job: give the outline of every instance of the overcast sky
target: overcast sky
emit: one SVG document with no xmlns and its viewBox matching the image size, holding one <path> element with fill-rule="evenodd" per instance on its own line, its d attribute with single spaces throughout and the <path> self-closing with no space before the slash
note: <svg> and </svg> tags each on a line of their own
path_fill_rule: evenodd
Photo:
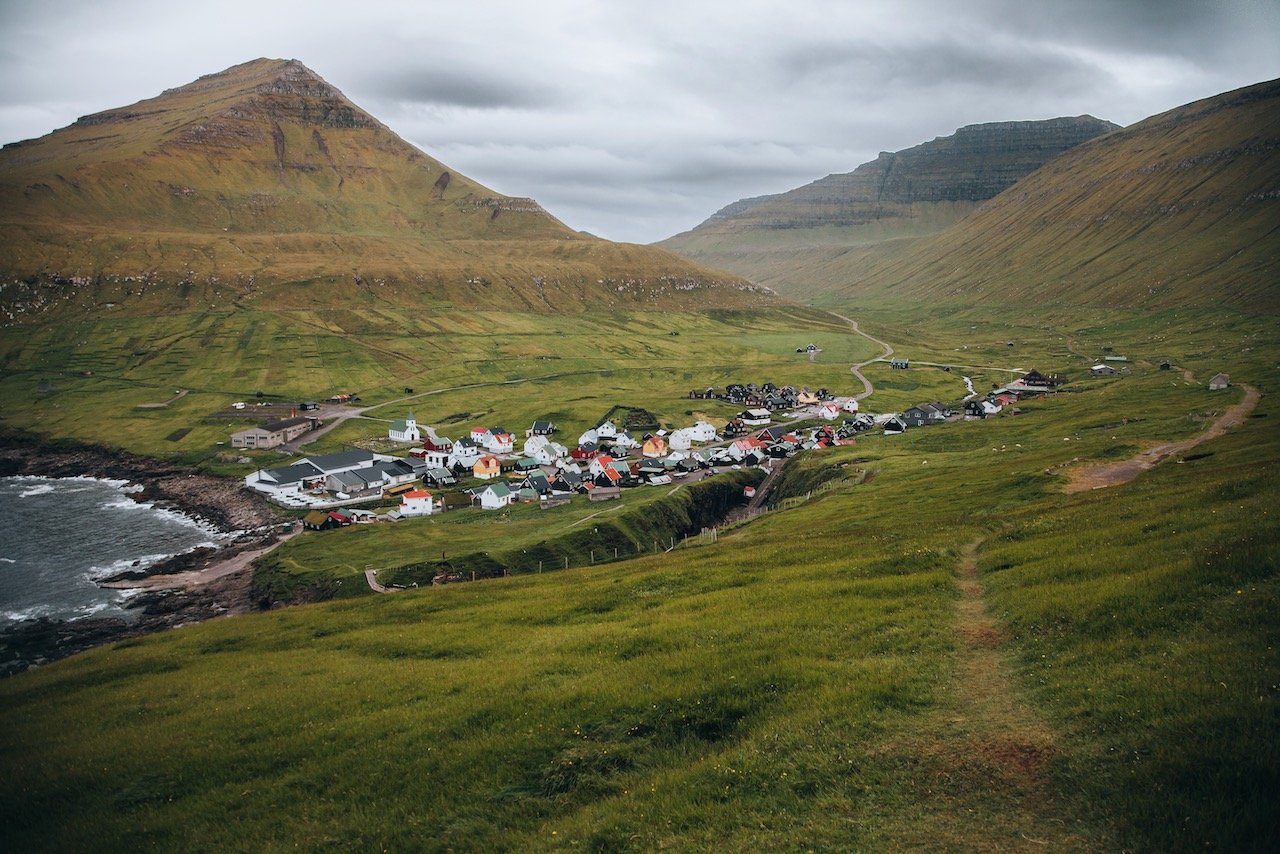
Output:
<svg viewBox="0 0 1280 854">
<path fill-rule="evenodd" d="M 743 197 L 782 191 L 974 123 L 1091 114 L 1123 125 L 1202 97 L 1280 76 L 1280 3 L 1276 0 L 885 0 L 768 0 L 597 2 L 574 0 L 364 2 L 201 0 L 0 0 L 0 142 L 40 136 L 87 113 L 128 104 L 257 56 L 299 59 L 402 136 L 448 165 L 504 194 L 533 197 L 570 226 L 616 240 L 648 243 L 691 228 L 723 205 Z"/>
</svg>

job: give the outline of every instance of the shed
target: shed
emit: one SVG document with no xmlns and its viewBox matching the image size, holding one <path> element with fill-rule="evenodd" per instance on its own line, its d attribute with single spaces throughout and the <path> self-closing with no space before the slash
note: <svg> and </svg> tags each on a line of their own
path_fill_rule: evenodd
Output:
<svg viewBox="0 0 1280 854">
<path fill-rule="evenodd" d="M 1221 390 L 1230 387 L 1229 375 L 1225 373 L 1219 373 L 1210 379 L 1208 386 L 1210 390 Z"/>
</svg>

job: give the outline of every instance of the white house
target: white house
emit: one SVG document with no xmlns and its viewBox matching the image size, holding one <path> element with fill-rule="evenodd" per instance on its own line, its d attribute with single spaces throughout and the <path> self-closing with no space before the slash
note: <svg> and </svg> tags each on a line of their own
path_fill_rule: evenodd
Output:
<svg viewBox="0 0 1280 854">
<path fill-rule="evenodd" d="M 469 442 L 460 441 L 455 443 L 448 459 L 447 468 L 451 468 L 458 464 L 468 468 L 473 467 L 483 454 L 482 450 Z"/>
<path fill-rule="evenodd" d="M 596 432 L 598 439 L 607 439 L 611 440 L 616 439 L 618 435 L 618 431 L 615 425 L 610 421 L 606 421 L 596 427 Z"/>
<path fill-rule="evenodd" d="M 588 470 L 591 476 L 599 476 L 613 461 L 613 456 L 602 454 L 591 459 Z"/>
<path fill-rule="evenodd" d="M 856 398 L 850 397 L 842 402 L 841 408 L 844 412 L 855 414 L 859 412 L 859 402 Z"/>
<path fill-rule="evenodd" d="M 818 410 L 818 416 L 826 420 L 834 420 L 840 416 L 841 412 L 841 408 L 834 403 L 828 402 L 820 406 Z"/>
<path fill-rule="evenodd" d="M 451 450 L 429 450 L 424 453 L 423 459 L 428 468 L 449 468 L 450 464 Z"/>
<path fill-rule="evenodd" d="M 615 448 L 626 450 L 634 449 L 640 447 L 641 443 L 635 439 L 627 431 L 619 431 L 614 439 L 613 444 Z"/>
<path fill-rule="evenodd" d="M 534 434 L 525 440 L 523 447 L 523 454 L 527 457 L 535 457 L 539 451 L 547 446 L 551 440 L 545 435 Z"/>
<path fill-rule="evenodd" d="M 400 442 L 411 442 L 416 443 L 421 441 L 422 436 L 413 414 L 410 410 L 407 416 L 404 420 L 393 421 L 388 430 L 388 437 L 391 441 Z"/>
<path fill-rule="evenodd" d="M 481 509 L 498 509 L 511 505 L 516 499 L 516 494 L 502 481 L 488 486 L 478 494 Z"/>
<path fill-rule="evenodd" d="M 739 416 L 745 425 L 752 426 L 764 426 L 771 423 L 772 415 L 768 409 L 751 409 L 745 411 Z"/>
<path fill-rule="evenodd" d="M 514 439 L 511 434 L 499 432 L 500 433 L 489 433 L 490 437 L 484 446 L 491 452 L 497 454 L 511 454 L 514 450 Z"/>
<path fill-rule="evenodd" d="M 434 501 L 432 494 L 424 490 L 413 490 L 405 493 L 401 497 L 402 501 L 398 511 L 401 516 L 417 516 L 430 515 L 435 512 Z"/>
<path fill-rule="evenodd" d="M 694 426 L 684 429 L 689 433 L 690 437 L 693 442 L 710 442 L 715 441 L 717 435 L 714 426 L 707 422 L 703 421 L 699 421 Z"/>
<path fill-rule="evenodd" d="M 596 444 L 598 441 L 598 432 L 594 429 L 589 429 L 579 436 L 578 445 L 581 446 L 589 444 Z"/>
<path fill-rule="evenodd" d="M 667 436 L 669 448 L 673 451 L 687 451 L 691 449 L 693 441 L 690 428 L 682 428 L 672 432 Z"/>
<path fill-rule="evenodd" d="M 480 446 L 485 446 L 493 435 L 490 429 L 485 427 L 476 427 L 471 430 L 469 437 L 472 442 Z"/>
</svg>

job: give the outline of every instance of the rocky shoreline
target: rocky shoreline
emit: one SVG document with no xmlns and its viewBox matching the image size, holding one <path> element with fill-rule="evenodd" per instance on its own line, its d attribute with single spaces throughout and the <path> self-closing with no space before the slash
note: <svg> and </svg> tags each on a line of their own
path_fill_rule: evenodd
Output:
<svg viewBox="0 0 1280 854">
<path fill-rule="evenodd" d="M 0 476 L 89 477 L 127 481 L 143 488 L 127 494 L 133 499 L 172 509 L 207 523 L 223 533 L 237 533 L 237 537 L 222 549 L 200 548 L 139 570 L 127 570 L 105 581 L 118 586 L 155 576 L 205 569 L 245 551 L 274 543 L 283 527 L 291 527 L 293 522 L 280 516 L 266 500 L 242 489 L 237 481 L 206 474 L 187 467 L 111 449 L 67 442 L 46 442 L 28 435 L 0 435 Z M 8 675 L 103 644 L 217 617 L 265 609 L 275 604 L 253 594 L 251 569 L 246 568 L 192 588 L 147 590 L 134 597 L 127 606 L 136 613 L 135 619 L 91 618 L 70 621 L 38 619 L 16 624 L 0 632 L 0 676 Z"/>
</svg>

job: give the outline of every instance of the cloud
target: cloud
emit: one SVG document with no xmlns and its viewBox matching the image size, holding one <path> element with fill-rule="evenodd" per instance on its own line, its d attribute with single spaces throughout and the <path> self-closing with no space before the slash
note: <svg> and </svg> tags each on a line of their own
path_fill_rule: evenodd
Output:
<svg viewBox="0 0 1280 854">
<path fill-rule="evenodd" d="M 8 37 L 0 53 L 0 142 L 40 135 L 88 113 L 128 104 L 257 56 L 297 57 L 406 139 L 475 180 L 506 194 L 533 197 L 570 225 L 615 239 L 653 241 L 685 229 L 737 198 L 787 190 L 833 172 L 849 172 L 881 151 L 907 148 L 972 123 L 1089 114 L 1126 124 L 1195 99 L 1276 76 L 1280 63 L 1280 3 L 1194 0 L 1085 0 L 1061 5 L 1012 0 L 862 0 L 835 4 L 826 0 L 652 0 L 644 5 L 573 0 L 497 0 L 468 4 L 365 0 L 355 15 L 329 16 L 303 0 L 260 0 L 21 3 L 0 1 L 0 27 Z"/>
</svg>

